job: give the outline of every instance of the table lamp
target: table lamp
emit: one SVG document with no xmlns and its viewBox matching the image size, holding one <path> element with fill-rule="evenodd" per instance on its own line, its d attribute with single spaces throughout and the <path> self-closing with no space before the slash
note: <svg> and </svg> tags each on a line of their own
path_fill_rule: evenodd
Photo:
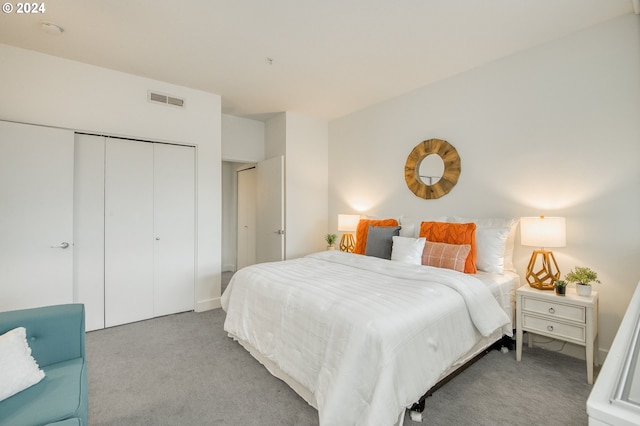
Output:
<svg viewBox="0 0 640 426">
<path fill-rule="evenodd" d="M 526 279 L 530 286 L 542 290 L 553 290 L 553 283 L 560 278 L 560 272 L 553 253 L 544 248 L 563 247 L 566 245 L 566 222 L 564 217 L 524 217 L 520 219 L 521 235 L 521 245 L 528 246 L 538 247 L 538 249 L 534 250 L 526 270 Z"/>
<path fill-rule="evenodd" d="M 360 219 L 359 215 L 338 214 L 338 230 L 344 232 L 341 239 L 340 244 L 340 251 L 352 253 L 355 247 L 355 240 L 353 234 L 356 230 Z"/>
</svg>

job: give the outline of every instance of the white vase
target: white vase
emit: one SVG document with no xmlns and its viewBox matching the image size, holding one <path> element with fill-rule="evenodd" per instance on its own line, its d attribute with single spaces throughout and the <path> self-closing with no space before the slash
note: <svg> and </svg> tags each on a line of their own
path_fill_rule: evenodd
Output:
<svg viewBox="0 0 640 426">
<path fill-rule="evenodd" d="M 583 296 L 590 296 L 592 290 L 590 285 L 576 284 L 576 288 L 578 295 Z"/>
</svg>

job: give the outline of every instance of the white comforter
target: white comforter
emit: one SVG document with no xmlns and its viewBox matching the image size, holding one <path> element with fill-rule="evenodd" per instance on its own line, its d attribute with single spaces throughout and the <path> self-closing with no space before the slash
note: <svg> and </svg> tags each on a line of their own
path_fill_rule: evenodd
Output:
<svg viewBox="0 0 640 426">
<path fill-rule="evenodd" d="M 509 322 L 509 318 L 483 283 L 474 277 L 449 270 L 394 262 L 366 256 L 328 251 L 289 261 L 253 265 L 236 272 L 222 298 L 222 307 L 228 314 L 223 328 L 234 338 L 247 342 L 287 374 L 310 390 L 315 397 L 321 425 L 393 425 L 405 408 L 420 398 L 455 360 L 470 350 L 480 335 L 487 336 Z"/>
</svg>

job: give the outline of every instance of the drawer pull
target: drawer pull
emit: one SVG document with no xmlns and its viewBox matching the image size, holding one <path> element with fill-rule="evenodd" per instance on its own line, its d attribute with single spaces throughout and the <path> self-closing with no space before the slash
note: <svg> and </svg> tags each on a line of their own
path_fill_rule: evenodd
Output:
<svg viewBox="0 0 640 426">
<path fill-rule="evenodd" d="M 555 313 L 555 309 L 551 307 L 551 308 L 548 309 L 548 311 L 550 314 L 554 314 Z"/>
<path fill-rule="evenodd" d="M 548 325 L 547 328 L 548 331 L 553 331 L 553 327 L 552 325 Z"/>
</svg>

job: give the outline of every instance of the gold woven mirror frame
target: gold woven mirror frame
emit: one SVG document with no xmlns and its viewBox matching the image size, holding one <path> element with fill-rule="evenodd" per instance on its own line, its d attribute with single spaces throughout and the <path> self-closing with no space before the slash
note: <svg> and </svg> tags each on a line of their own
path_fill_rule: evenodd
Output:
<svg viewBox="0 0 640 426">
<path fill-rule="evenodd" d="M 436 199 L 448 194 L 456 184 L 458 180 L 461 170 L 461 161 L 456 149 L 446 141 L 438 139 L 430 139 L 422 142 L 413 148 L 407 159 L 405 166 L 405 179 L 408 187 L 416 196 L 426 199 Z M 420 164 L 422 160 L 432 154 L 436 154 L 441 158 L 444 164 L 444 171 L 442 177 L 435 183 L 431 185 L 427 185 L 420 179 L 419 172 Z"/>
</svg>

